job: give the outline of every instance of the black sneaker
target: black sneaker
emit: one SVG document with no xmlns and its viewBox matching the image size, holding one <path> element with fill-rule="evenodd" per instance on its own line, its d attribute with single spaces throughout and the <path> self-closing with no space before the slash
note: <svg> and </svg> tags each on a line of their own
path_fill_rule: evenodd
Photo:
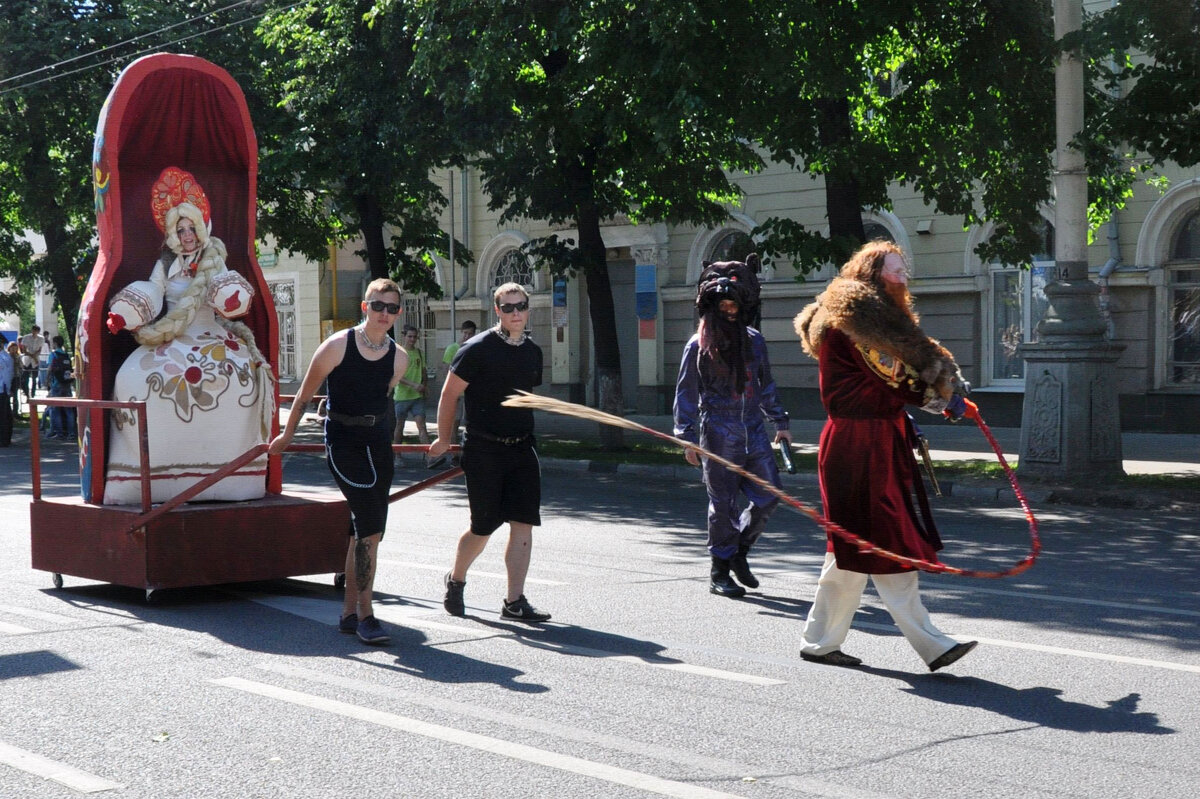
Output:
<svg viewBox="0 0 1200 799">
<path fill-rule="evenodd" d="M 356 634 L 358 627 L 358 618 L 356 613 L 351 613 L 339 619 L 338 629 L 341 633 L 350 634 Z"/>
<path fill-rule="evenodd" d="M 372 615 L 361 620 L 358 624 L 356 631 L 358 638 L 365 643 L 375 645 L 381 645 L 389 642 L 390 638 L 384 631 L 382 627 L 375 617 Z"/>
<path fill-rule="evenodd" d="M 464 592 L 466 581 L 454 581 L 449 572 L 444 577 L 445 591 L 443 603 L 446 612 L 450 615 L 460 617 L 465 616 Z"/>
<path fill-rule="evenodd" d="M 516 601 L 510 603 L 506 600 L 502 601 L 501 617 L 504 619 L 528 622 L 542 622 L 547 621 L 551 618 L 551 614 L 534 608 L 528 601 L 525 596 L 521 594 Z"/>
</svg>

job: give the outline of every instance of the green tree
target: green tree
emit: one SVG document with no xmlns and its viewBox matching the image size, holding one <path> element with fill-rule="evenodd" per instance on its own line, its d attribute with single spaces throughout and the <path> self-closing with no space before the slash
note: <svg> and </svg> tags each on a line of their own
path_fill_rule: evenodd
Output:
<svg viewBox="0 0 1200 799">
<path fill-rule="evenodd" d="M 532 251 L 556 271 L 582 272 L 588 296 L 601 409 L 618 414 L 623 410 L 620 363 L 614 305 L 601 230 L 602 221 L 624 215 L 635 223 L 663 221 L 709 224 L 727 217 L 726 205 L 740 195 L 728 172 L 759 169 L 762 162 L 747 140 L 739 137 L 728 101 L 739 89 L 737 30 L 749 31 L 729 3 L 536 0 L 518 3 L 501 0 L 421 0 L 411 4 L 418 15 L 416 68 L 429 80 L 429 90 L 454 112 L 454 126 L 474 136 L 468 141 L 493 210 L 502 210 L 501 220 L 529 219 L 576 226 L 578 242 L 550 237 L 536 243 Z M 603 427 L 605 445 L 620 446 L 620 429 Z M 396 13 L 410 4 L 380 0 L 381 13 Z"/>
<path fill-rule="evenodd" d="M 397 277 L 408 290 L 442 296 L 434 275 L 432 254 L 448 252 L 448 241 L 439 226 L 438 214 L 447 202 L 433 176 L 433 169 L 453 163 L 454 139 L 439 100 L 412 86 L 413 35 L 403 13 L 375 15 L 372 0 L 312 1 L 267 16 L 259 32 L 272 52 L 265 64 L 258 92 L 275 100 L 276 109 L 263 109 L 271 122 L 260 137 L 262 220 L 264 231 L 274 234 L 286 248 L 300 251 L 317 261 L 324 258 L 328 242 L 361 236 L 371 277 Z M 463 260 L 470 256 L 459 246 Z"/>
<path fill-rule="evenodd" d="M 1049 199 L 1054 133 L 1053 39 L 1049 5 L 1039 0 L 908 0 L 829 0 L 825 2 L 780 1 L 748 4 L 761 36 L 760 56 L 751 63 L 747 89 L 756 101 L 747 108 L 746 122 L 775 159 L 824 178 L 829 226 L 828 239 L 789 220 L 768 219 L 758 232 L 772 235 L 770 249 L 777 255 L 794 254 L 802 271 L 829 261 L 839 263 L 864 240 L 862 208 L 889 208 L 888 187 L 909 184 L 938 212 L 963 216 L 967 225 L 993 219 L 998 229 L 981 254 L 1018 264 L 1038 248 L 1041 220 L 1036 207 Z"/>
</svg>

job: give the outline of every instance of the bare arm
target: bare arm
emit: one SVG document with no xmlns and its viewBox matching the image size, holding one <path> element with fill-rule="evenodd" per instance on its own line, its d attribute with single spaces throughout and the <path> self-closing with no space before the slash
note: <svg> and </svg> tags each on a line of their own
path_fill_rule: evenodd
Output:
<svg viewBox="0 0 1200 799">
<path fill-rule="evenodd" d="M 456 412 L 456 403 L 469 384 L 452 371 L 447 376 L 441 392 L 438 405 L 437 426 L 437 437 L 431 444 L 429 448 L 429 458 L 436 458 L 446 452 L 453 439 L 453 428 Z"/>
<path fill-rule="evenodd" d="M 303 415 L 303 410 L 316 392 L 317 389 L 340 362 L 345 346 L 345 334 L 330 336 L 318 348 L 308 368 L 294 399 L 285 429 L 269 444 L 269 455 L 280 455 L 290 444 L 297 426 Z"/>
</svg>

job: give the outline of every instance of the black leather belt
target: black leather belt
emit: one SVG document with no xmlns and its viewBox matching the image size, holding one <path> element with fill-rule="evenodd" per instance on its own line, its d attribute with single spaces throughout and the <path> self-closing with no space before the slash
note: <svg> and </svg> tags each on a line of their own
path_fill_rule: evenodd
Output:
<svg viewBox="0 0 1200 799">
<path fill-rule="evenodd" d="M 503 437 L 497 436 L 477 430 L 467 428 L 466 435 L 466 439 L 477 438 L 482 440 L 509 446 L 516 446 L 534 443 L 534 437 L 531 433 L 520 436 L 508 437 Z"/>
<path fill-rule="evenodd" d="M 331 411 L 327 411 L 327 417 L 347 426 L 364 427 L 373 427 L 385 417 L 381 416 L 371 415 L 363 415 L 359 416 L 343 414 Z"/>
</svg>

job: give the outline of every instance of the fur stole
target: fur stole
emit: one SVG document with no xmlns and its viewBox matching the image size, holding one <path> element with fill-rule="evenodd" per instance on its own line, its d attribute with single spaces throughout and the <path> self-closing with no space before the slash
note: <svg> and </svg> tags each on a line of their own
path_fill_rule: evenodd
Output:
<svg viewBox="0 0 1200 799">
<path fill-rule="evenodd" d="M 827 289 L 795 317 L 794 327 L 800 337 L 804 351 L 815 359 L 819 357 L 820 346 L 826 330 L 831 327 L 839 329 L 858 345 L 885 353 L 913 368 L 924 382 L 933 387 L 941 397 L 949 397 L 955 384 L 962 379 L 952 354 L 937 341 L 925 335 L 919 325 L 917 315 L 899 307 L 885 294 L 872 285 L 852 279 L 839 277 L 832 280 Z"/>
</svg>

